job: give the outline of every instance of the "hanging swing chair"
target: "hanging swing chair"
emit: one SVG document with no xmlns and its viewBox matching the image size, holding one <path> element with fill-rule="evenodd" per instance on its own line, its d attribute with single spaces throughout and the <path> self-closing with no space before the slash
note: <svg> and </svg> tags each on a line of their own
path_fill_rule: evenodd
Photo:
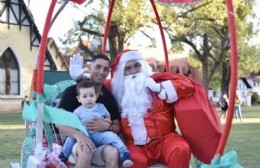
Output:
<svg viewBox="0 0 260 168">
<path fill-rule="evenodd" d="M 33 89 L 36 100 L 32 102 L 30 106 L 25 106 L 23 113 L 23 118 L 28 121 L 35 123 L 31 132 L 26 142 L 28 144 L 36 144 L 25 152 L 24 151 L 22 158 L 22 167 L 26 168 L 30 163 L 30 167 L 35 167 L 39 166 L 41 158 L 48 153 L 54 151 L 55 146 L 49 145 L 49 151 L 43 154 L 43 136 L 46 136 L 51 143 L 58 143 L 59 139 L 57 136 L 50 136 L 51 132 L 48 132 L 47 125 L 42 123 L 52 123 L 70 126 L 85 132 L 85 130 L 83 126 L 77 118 L 71 119 L 74 115 L 70 113 L 61 112 L 60 110 L 54 107 L 51 107 L 51 101 L 67 87 L 76 83 L 72 81 L 60 83 L 52 86 L 44 85 L 44 64 L 47 42 L 48 33 L 53 21 L 56 17 L 52 20 L 52 15 L 56 4 L 56 0 L 52 0 L 49 9 L 46 19 L 39 50 L 39 54 L 37 63 L 33 78 Z M 236 32 L 235 21 L 232 0 L 226 0 L 226 3 L 228 11 L 228 19 L 230 36 L 231 52 L 231 57 L 230 61 L 231 69 L 230 94 L 230 103 L 228 111 L 226 123 L 220 138 L 218 141 L 218 146 L 215 155 L 210 164 L 204 164 L 200 166 L 206 168 L 209 167 L 241 167 L 236 161 L 236 152 L 230 152 L 224 155 L 223 154 L 231 128 L 234 108 L 236 90 L 237 80 L 237 55 Z M 166 43 L 159 15 L 156 8 L 155 1 L 154 0 L 150 0 L 151 5 L 155 14 L 159 28 L 162 41 L 166 66 L 166 72 L 169 72 L 169 63 Z M 105 27 L 104 38 L 102 48 L 102 54 L 106 53 L 106 45 L 113 10 L 115 2 L 115 0 L 111 0 L 107 17 L 107 21 Z M 201 0 L 157 0 L 156 2 L 160 4 L 173 5 L 187 5 L 197 3 Z M 82 4 L 86 0 L 71 0 L 73 3 Z M 67 4 L 70 0 L 66 0 L 63 4 Z M 73 122 L 67 122 L 68 119 Z M 44 129 L 45 135 L 42 134 Z"/>
</svg>

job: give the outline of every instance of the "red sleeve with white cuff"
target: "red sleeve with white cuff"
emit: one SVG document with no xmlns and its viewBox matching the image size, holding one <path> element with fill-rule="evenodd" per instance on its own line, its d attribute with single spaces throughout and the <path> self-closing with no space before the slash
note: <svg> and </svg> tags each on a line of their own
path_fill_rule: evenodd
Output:
<svg viewBox="0 0 260 168">
<path fill-rule="evenodd" d="M 155 73 L 151 76 L 158 84 L 159 82 L 162 86 L 162 88 L 161 92 L 165 92 L 166 100 L 168 103 L 172 103 L 178 101 L 176 100 L 181 99 L 186 98 L 192 95 L 194 91 L 194 87 L 192 83 L 189 78 L 184 77 L 179 75 L 166 73 Z M 159 92 L 159 96 L 160 98 L 160 94 Z"/>
</svg>

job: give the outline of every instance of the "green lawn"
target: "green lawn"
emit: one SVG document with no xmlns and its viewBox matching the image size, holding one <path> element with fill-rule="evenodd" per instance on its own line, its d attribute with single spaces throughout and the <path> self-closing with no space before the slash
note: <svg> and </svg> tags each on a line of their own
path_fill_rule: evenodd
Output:
<svg viewBox="0 0 260 168">
<path fill-rule="evenodd" d="M 256 106 L 254 107 L 243 107 L 242 109 L 242 113 L 244 118 L 242 122 L 234 120 L 233 119 L 233 123 L 229 138 L 225 149 L 228 151 L 234 150 L 237 151 L 238 158 L 238 162 L 246 168 L 259 168 L 260 166 L 260 112 L 260 106 Z"/>
<path fill-rule="evenodd" d="M 238 162 L 246 168 L 260 168 L 260 110 L 260 106 L 256 106 L 252 107 L 242 107 L 243 118 L 244 116 L 243 122 L 237 121 L 234 118 L 231 132 L 226 146 L 225 151 L 226 152 L 234 150 L 237 151 L 238 158 Z M 20 153 L 23 141 L 25 138 L 25 126 L 20 113 L 0 113 L 0 160 L 0 168 L 4 168 L 8 167 L 9 163 L 14 162 L 20 162 Z M 224 124 L 224 121 L 221 122 Z"/>
<path fill-rule="evenodd" d="M 25 138 L 25 125 L 20 113 L 0 113 L 0 163 L 0 167 L 3 168 L 7 168 L 10 162 L 20 162 L 20 154 L 23 141 Z"/>
</svg>

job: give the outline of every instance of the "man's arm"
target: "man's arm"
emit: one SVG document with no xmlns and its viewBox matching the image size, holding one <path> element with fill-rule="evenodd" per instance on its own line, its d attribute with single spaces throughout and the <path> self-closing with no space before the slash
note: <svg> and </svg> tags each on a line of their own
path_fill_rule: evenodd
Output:
<svg viewBox="0 0 260 168">
<path fill-rule="evenodd" d="M 116 133 L 120 133 L 121 129 L 119 122 L 119 120 L 118 119 L 112 120 L 112 123 L 105 121 L 107 120 L 101 119 L 95 119 L 91 121 L 86 124 L 86 128 L 87 126 L 88 130 L 93 131 L 105 131 L 109 130 L 114 132 Z"/>
<path fill-rule="evenodd" d="M 89 130 L 100 131 L 105 131 L 109 130 L 119 134 L 121 130 L 119 119 L 120 119 L 119 109 L 115 99 L 108 90 L 104 87 L 102 88 L 103 94 L 103 96 L 99 98 L 97 102 L 103 104 L 108 112 L 110 113 L 110 118 L 111 116 L 112 123 L 110 123 L 103 120 L 105 119 L 97 119 L 91 122 L 90 122 L 86 125 Z"/>
<path fill-rule="evenodd" d="M 88 137 L 78 130 L 72 127 L 61 125 L 55 125 L 56 129 L 57 127 L 59 131 L 65 135 L 76 139 L 78 143 L 80 149 L 83 149 L 84 146 L 86 146 L 86 149 L 93 150 L 95 150 L 95 146 L 92 142 Z M 64 109 L 67 111 L 73 111 L 80 105 L 77 100 L 76 97 L 76 85 L 73 85 L 64 90 L 64 92 L 63 92 L 59 106 L 59 108 Z"/>
<path fill-rule="evenodd" d="M 121 128 L 119 120 L 115 119 L 117 120 L 113 120 L 111 126 L 110 124 L 110 128 L 109 129 L 114 132 L 118 134 L 121 132 Z"/>
<path fill-rule="evenodd" d="M 77 141 L 79 148 L 83 150 L 83 148 L 88 150 L 94 151 L 95 150 L 95 146 L 92 142 L 88 137 L 78 130 L 74 128 L 62 125 L 56 125 L 56 126 L 59 130 L 62 133 L 67 136 L 75 138 Z"/>
</svg>

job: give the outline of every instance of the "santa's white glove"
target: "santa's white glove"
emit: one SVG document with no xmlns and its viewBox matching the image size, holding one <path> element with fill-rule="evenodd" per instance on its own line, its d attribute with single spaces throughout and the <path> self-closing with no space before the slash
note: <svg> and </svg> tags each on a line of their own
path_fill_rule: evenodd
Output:
<svg viewBox="0 0 260 168">
<path fill-rule="evenodd" d="M 73 80 L 79 80 L 81 78 L 84 73 L 88 72 L 88 68 L 83 68 L 83 57 L 79 54 L 74 54 L 76 55 L 72 55 L 74 56 L 70 58 L 70 62 L 69 71 L 70 75 Z"/>
<path fill-rule="evenodd" d="M 160 92 L 161 88 L 161 85 L 157 83 L 151 78 L 146 78 L 145 81 L 144 85 L 146 85 L 144 86 L 150 89 L 150 90 L 157 93 Z"/>
<path fill-rule="evenodd" d="M 167 99 L 166 98 L 166 91 L 163 87 L 161 90 L 162 91 L 158 93 L 158 97 L 163 100 Z"/>
</svg>

